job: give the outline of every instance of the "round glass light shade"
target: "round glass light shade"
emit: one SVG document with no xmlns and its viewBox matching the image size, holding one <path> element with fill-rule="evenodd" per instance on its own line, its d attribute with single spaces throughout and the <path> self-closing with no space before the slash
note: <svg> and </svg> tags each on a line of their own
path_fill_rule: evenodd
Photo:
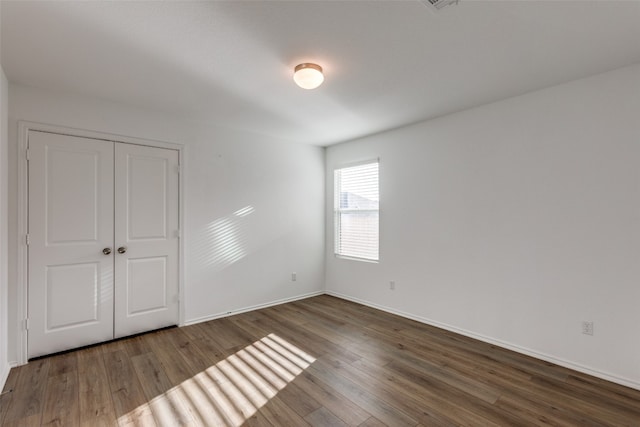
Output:
<svg viewBox="0 0 640 427">
<path fill-rule="evenodd" d="M 322 69 L 319 65 L 310 63 L 304 63 L 296 66 L 294 70 L 294 74 L 293 78 L 296 84 L 302 88 L 307 89 L 314 89 L 321 85 L 324 80 Z"/>
</svg>

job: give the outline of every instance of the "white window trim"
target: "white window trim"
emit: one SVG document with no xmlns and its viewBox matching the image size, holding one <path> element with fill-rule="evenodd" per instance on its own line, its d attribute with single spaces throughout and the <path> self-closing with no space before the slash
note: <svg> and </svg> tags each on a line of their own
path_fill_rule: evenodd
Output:
<svg viewBox="0 0 640 427">
<path fill-rule="evenodd" d="M 339 229 L 340 231 L 338 210 L 335 204 L 337 195 L 336 190 L 335 173 L 337 170 L 375 163 L 378 163 L 378 191 L 380 190 L 379 185 L 380 157 L 370 159 L 347 163 L 334 167 L 332 172 L 333 188 L 333 197 L 334 203 L 333 210 L 334 248 L 333 250 L 335 258 L 377 264 L 380 262 L 380 250 L 378 247 L 378 258 L 376 259 L 357 257 L 338 253 Z M 381 213 L 379 207 L 377 210 L 371 209 L 366 210 L 354 209 L 345 209 L 339 211 L 341 212 L 358 212 L 362 213 L 371 212 Z M 380 234 L 378 229 L 378 246 L 380 241 Z"/>
</svg>

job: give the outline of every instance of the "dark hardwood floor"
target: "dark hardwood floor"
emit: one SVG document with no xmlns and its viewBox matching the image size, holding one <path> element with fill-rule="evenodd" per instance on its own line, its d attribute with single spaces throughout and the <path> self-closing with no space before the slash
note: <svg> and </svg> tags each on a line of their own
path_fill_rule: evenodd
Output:
<svg viewBox="0 0 640 427">
<path fill-rule="evenodd" d="M 640 392 L 416 322 L 329 296 L 321 296 L 187 327 L 164 330 L 37 360 L 11 371 L 5 389 L 15 391 L 0 397 L 0 422 L 4 425 L 104 426 L 108 425 L 317 426 L 430 426 L 453 425 L 480 426 L 552 425 L 565 426 L 640 426 Z"/>
</svg>

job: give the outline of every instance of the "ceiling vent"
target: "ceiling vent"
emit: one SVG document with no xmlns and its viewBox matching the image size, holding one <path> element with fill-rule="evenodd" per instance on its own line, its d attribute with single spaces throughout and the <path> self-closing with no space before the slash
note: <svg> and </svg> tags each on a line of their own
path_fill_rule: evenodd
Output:
<svg viewBox="0 0 640 427">
<path fill-rule="evenodd" d="M 420 1 L 433 11 L 437 11 L 445 7 L 446 6 L 454 4 L 458 4 L 459 0 L 420 0 Z"/>
</svg>

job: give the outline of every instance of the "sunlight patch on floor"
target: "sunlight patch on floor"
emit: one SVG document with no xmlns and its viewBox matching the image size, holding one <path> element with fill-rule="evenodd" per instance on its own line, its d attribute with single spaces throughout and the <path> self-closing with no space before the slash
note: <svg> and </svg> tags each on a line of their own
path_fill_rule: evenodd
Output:
<svg viewBox="0 0 640 427">
<path fill-rule="evenodd" d="M 313 357 L 275 334 L 270 334 L 201 372 L 121 417 L 117 420 L 119 425 L 144 425 L 155 424 L 161 426 L 190 425 L 240 426 L 280 391 L 315 361 Z"/>
</svg>

